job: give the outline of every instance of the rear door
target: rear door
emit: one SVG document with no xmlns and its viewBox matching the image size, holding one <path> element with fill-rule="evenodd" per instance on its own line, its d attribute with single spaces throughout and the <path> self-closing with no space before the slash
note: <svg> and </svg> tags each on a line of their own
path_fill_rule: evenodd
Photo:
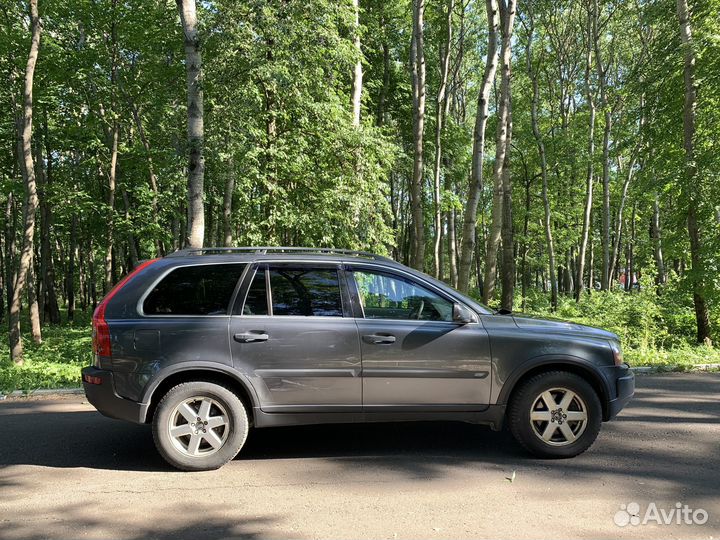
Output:
<svg viewBox="0 0 720 540">
<path fill-rule="evenodd" d="M 230 324 L 230 340 L 234 366 L 249 377 L 260 399 L 261 407 L 266 412 L 303 412 L 360 411 L 362 394 L 360 350 L 357 327 L 351 315 L 349 295 L 339 263 L 277 263 L 257 264 L 247 275 L 236 301 Z"/>
<path fill-rule="evenodd" d="M 361 340 L 363 373 L 363 406 L 366 411 L 389 409 L 418 410 L 482 410 L 489 404 L 491 384 L 491 359 L 488 334 L 478 321 L 467 324 L 454 323 L 452 317 L 454 300 L 430 285 L 419 282 L 411 275 L 375 266 L 358 264 L 348 267 L 347 273 L 353 297 L 360 308 L 356 320 Z"/>
</svg>

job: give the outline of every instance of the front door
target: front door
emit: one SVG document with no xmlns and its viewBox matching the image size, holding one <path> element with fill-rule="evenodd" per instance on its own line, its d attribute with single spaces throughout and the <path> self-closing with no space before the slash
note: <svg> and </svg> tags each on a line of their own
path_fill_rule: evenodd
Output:
<svg viewBox="0 0 720 540">
<path fill-rule="evenodd" d="M 489 403 L 491 380 L 491 361 L 488 334 L 479 322 L 460 324 L 453 322 L 453 300 L 430 284 L 422 284 L 408 274 L 389 271 L 368 265 L 353 265 L 347 273 L 352 284 L 353 296 L 361 309 L 356 318 L 361 341 L 363 373 L 363 406 L 366 411 L 390 409 L 419 410 L 483 410 Z"/>
<path fill-rule="evenodd" d="M 349 307 L 349 298 L 341 269 L 336 263 L 321 264 L 271 263 L 259 265 L 248 274 L 236 301 L 229 329 L 234 366 L 248 376 L 260 399 L 261 408 L 267 412 L 303 412 L 360 411 L 362 395 L 360 347 L 356 326 Z"/>
</svg>

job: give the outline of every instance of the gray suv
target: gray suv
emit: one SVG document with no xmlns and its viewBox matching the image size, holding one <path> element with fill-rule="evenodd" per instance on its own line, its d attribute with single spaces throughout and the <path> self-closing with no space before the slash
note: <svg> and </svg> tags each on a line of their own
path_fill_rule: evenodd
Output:
<svg viewBox="0 0 720 540">
<path fill-rule="evenodd" d="M 93 315 L 94 365 L 82 369 L 82 379 L 88 400 L 105 416 L 152 425 L 156 448 L 169 463 L 182 470 L 214 470 L 234 458 L 244 445 L 250 426 L 257 428 L 305 424 L 428 420 L 461 421 L 488 425 L 499 431 L 506 422 L 519 443 L 538 457 L 569 458 L 586 450 L 596 439 L 602 422 L 612 419 L 634 394 L 634 376 L 624 362 L 616 334 L 576 324 L 495 313 L 433 278 L 378 255 L 345 250 L 298 248 L 214 248 L 183 250 L 163 258 L 142 263 L 104 298 Z"/>
</svg>

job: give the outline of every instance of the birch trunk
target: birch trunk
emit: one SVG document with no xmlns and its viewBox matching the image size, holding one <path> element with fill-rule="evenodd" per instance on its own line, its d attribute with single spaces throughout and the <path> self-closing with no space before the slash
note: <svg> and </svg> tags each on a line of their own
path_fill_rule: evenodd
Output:
<svg viewBox="0 0 720 540">
<path fill-rule="evenodd" d="M 505 152 L 502 172 L 503 194 L 502 213 L 503 213 L 501 233 L 502 244 L 501 259 L 501 307 L 508 311 L 512 311 L 513 305 L 516 276 L 512 196 L 512 179 L 510 162 L 513 125 L 512 118 L 512 98 L 511 47 L 516 7 L 516 0 L 508 0 L 507 3 L 501 1 L 500 6 L 501 25 L 503 30 L 503 44 L 507 43 L 507 64 L 503 61 L 501 88 L 505 90 L 506 124 Z"/>
<path fill-rule="evenodd" d="M 413 31 L 411 51 L 412 69 L 413 123 L 413 144 L 414 152 L 413 171 L 410 188 L 411 210 L 412 219 L 411 266 L 421 271 L 424 267 L 425 239 L 424 230 L 423 197 L 423 147 L 425 112 L 426 88 L 426 73 L 424 53 L 424 18 L 425 0 L 413 0 Z"/>
<path fill-rule="evenodd" d="M 447 92 L 447 86 L 450 63 L 450 56 L 453 32 L 452 17 L 454 9 L 454 0 L 447 0 L 446 29 L 445 41 L 441 48 L 440 63 L 441 78 L 436 100 L 435 137 L 435 150 L 433 175 L 434 183 L 433 199 L 434 205 L 434 227 L 435 231 L 433 256 L 434 260 L 434 276 L 440 280 L 441 269 L 440 263 L 442 232 L 441 180 L 442 138 L 445 119 L 448 113 L 449 102 Z"/>
<path fill-rule="evenodd" d="M 588 242 L 593 200 L 594 176 L 594 160 L 595 144 L 594 135 L 596 111 L 594 96 L 591 85 L 590 75 L 592 64 L 592 46 L 588 45 L 585 70 L 586 97 L 589 110 L 588 149 L 588 158 L 586 181 L 586 197 L 583 215 L 583 225 L 577 262 L 577 267 L 575 293 L 575 298 L 579 303 L 585 285 L 584 278 L 585 264 Z M 593 34 L 592 30 L 595 18 L 597 17 L 596 8 L 594 4 L 588 12 L 587 31 L 587 39 L 591 40 Z"/>
<path fill-rule="evenodd" d="M 548 253 L 548 260 L 551 295 L 551 311 L 557 310 L 558 288 L 554 243 L 552 231 L 552 217 L 548 193 L 547 162 L 546 150 L 543 138 L 539 128 L 538 117 L 539 91 L 538 70 L 533 68 L 531 51 L 534 28 L 532 17 L 532 13 L 529 13 L 530 26 L 526 51 L 526 62 L 528 74 L 531 80 L 533 91 L 531 107 L 531 119 L 533 135 L 535 139 L 541 166 L 542 196 L 544 212 L 543 219 L 543 225 Z"/>
<path fill-rule="evenodd" d="M 195 0 L 176 0 L 183 29 L 186 60 L 187 98 L 187 127 L 189 154 L 188 171 L 188 184 L 187 233 L 186 242 L 189 247 L 199 248 L 203 247 L 205 230 L 204 215 L 204 159 L 203 155 L 204 137 L 204 118 L 201 49 L 197 26 L 197 17 Z"/>
<path fill-rule="evenodd" d="M 495 77 L 498 62 L 497 51 L 497 35 L 499 24 L 499 17 L 497 0 L 486 0 L 486 7 L 489 31 L 488 40 L 488 49 L 480 92 L 478 98 L 478 104 L 473 139 L 471 174 L 467 201 L 464 211 L 464 216 L 461 251 L 458 273 L 458 288 L 462 293 L 467 293 L 469 286 L 471 266 L 476 243 L 477 212 L 483 185 L 483 164 L 485 153 L 485 133 L 488 117 L 490 93 Z"/>
<path fill-rule="evenodd" d="M 483 299 L 486 304 L 494 298 L 497 278 L 497 260 L 503 228 L 503 204 L 506 198 L 504 191 L 505 187 L 508 183 L 504 176 L 506 157 L 509 147 L 511 123 L 509 118 L 510 114 L 511 36 L 515 12 L 515 0 L 507 0 L 507 6 L 501 0 L 500 7 L 500 13 L 502 30 L 501 43 L 501 79 L 497 130 L 496 135 L 496 147 L 495 162 L 493 168 L 494 183 L 493 194 L 493 204 L 490 229 L 488 236 L 486 249 L 483 293 Z"/>
</svg>

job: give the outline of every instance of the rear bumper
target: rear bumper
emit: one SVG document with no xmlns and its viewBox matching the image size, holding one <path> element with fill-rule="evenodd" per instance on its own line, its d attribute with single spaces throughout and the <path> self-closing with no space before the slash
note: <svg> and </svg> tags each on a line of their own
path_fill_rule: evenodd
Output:
<svg viewBox="0 0 720 540">
<path fill-rule="evenodd" d="M 144 423 L 146 407 L 142 404 L 124 398 L 116 394 L 112 372 L 99 369 L 93 366 L 89 366 L 82 369 L 82 380 L 85 394 L 89 402 L 102 414 L 108 417 L 138 423 Z M 94 382 L 88 382 L 88 379 Z"/>
<path fill-rule="evenodd" d="M 607 420 L 614 418 L 627 404 L 633 397 L 635 389 L 635 376 L 633 372 L 626 367 L 620 375 L 616 378 L 617 397 L 608 402 L 608 416 Z"/>
</svg>

